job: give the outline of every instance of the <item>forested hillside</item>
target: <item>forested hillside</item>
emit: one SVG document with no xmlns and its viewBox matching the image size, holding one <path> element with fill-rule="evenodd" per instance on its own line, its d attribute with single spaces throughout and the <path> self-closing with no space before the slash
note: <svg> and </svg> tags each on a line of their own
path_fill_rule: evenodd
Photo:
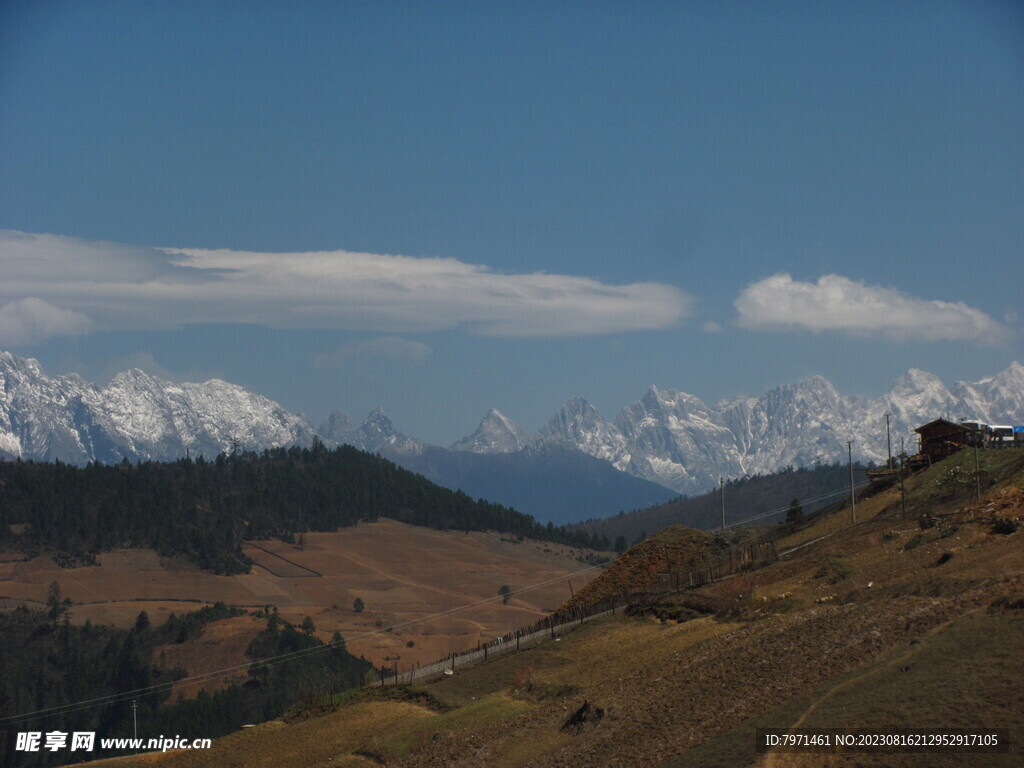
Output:
<svg viewBox="0 0 1024 768">
<path fill-rule="evenodd" d="M 0 462 L 0 546 L 29 553 L 49 552 L 60 562 L 88 561 L 94 554 L 122 546 L 148 547 L 170 556 L 182 556 L 218 573 L 245 572 L 251 564 L 240 548 L 241 541 L 281 537 L 287 539 L 302 531 L 328 531 L 381 517 L 439 529 L 492 530 L 584 546 L 606 543 L 598 536 L 538 524 L 531 516 L 438 486 L 381 458 L 344 445 L 332 451 L 318 444 L 308 449 L 293 448 L 220 456 L 214 461 L 184 459 L 176 462 L 109 465 L 91 464 L 83 468 L 60 463 Z"/>
<path fill-rule="evenodd" d="M 267 619 L 267 627 L 251 643 L 246 655 L 253 663 L 243 684 L 233 684 L 211 695 L 202 690 L 197 697 L 168 704 L 171 684 L 186 672 L 160 667 L 155 649 L 195 637 L 206 624 L 245 612 L 219 604 L 179 617 L 172 617 L 159 627 L 151 627 L 144 612 L 130 631 L 88 623 L 81 627 L 68 622 L 67 604 L 60 600 L 59 588 L 53 585 L 47 611 L 22 608 L 0 614 L 0 670 L 0 721 L 5 742 L 0 747 L 0 765 L 44 767 L 59 764 L 67 759 L 67 751 L 16 752 L 14 735 L 19 731 L 52 732 L 95 731 L 97 739 L 133 735 L 132 701 L 136 701 L 140 735 L 193 734 L 214 738 L 237 729 L 245 723 L 277 718 L 305 692 L 323 693 L 357 687 L 371 664 L 348 653 L 339 634 L 329 648 L 312 634 L 281 620 L 276 613 L 256 614 Z M 284 661 L 264 665 L 261 660 L 276 659 L 284 654 L 296 654 Z M 15 717 L 44 710 L 43 715 L 24 719 Z M 89 757 L 103 756 L 98 748 Z"/>
<path fill-rule="evenodd" d="M 731 525 L 752 518 L 758 518 L 750 523 L 760 525 L 781 522 L 794 501 L 804 515 L 843 498 L 849 487 L 849 467 L 837 463 L 809 468 L 789 468 L 777 473 L 727 481 L 724 488 L 727 525 Z M 622 552 L 625 546 L 671 525 L 678 525 L 707 530 L 721 527 L 722 491 L 717 490 L 695 497 L 680 497 L 667 503 L 603 519 L 591 520 L 570 526 L 572 530 L 583 532 L 617 542 L 616 549 Z M 855 467 L 855 483 L 863 483 L 865 479 L 862 469 Z"/>
</svg>

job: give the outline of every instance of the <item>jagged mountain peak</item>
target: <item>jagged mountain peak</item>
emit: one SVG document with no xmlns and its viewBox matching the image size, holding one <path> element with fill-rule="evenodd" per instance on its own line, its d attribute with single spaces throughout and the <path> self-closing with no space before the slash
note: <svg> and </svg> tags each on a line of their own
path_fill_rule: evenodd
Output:
<svg viewBox="0 0 1024 768">
<path fill-rule="evenodd" d="M 598 413 L 597 409 L 585 398 L 578 395 L 572 395 L 566 399 L 561 408 L 562 412 L 574 414 L 584 414 Z"/>
<path fill-rule="evenodd" d="M 976 418 L 991 422 L 1007 422 L 1007 415 L 1017 414 L 1016 424 L 1024 423 L 1024 366 L 1014 360 L 1008 368 L 993 376 L 982 379 L 976 382 L 957 382 L 953 390 L 953 395 L 971 415 L 966 418 Z"/>
<path fill-rule="evenodd" d="M 561 443 L 598 458 L 609 461 L 620 470 L 625 470 L 630 458 L 626 449 L 626 439 L 614 425 L 608 423 L 596 408 L 585 399 L 579 396 L 571 396 L 540 431 L 541 440 L 546 443 Z"/>
<path fill-rule="evenodd" d="M 916 368 L 912 368 L 894 382 L 892 389 L 897 390 L 907 390 L 914 389 L 921 390 L 929 388 L 940 389 L 945 389 L 945 385 L 938 376 Z"/>
<path fill-rule="evenodd" d="M 320 425 L 319 434 L 327 441 L 337 444 L 350 443 L 355 431 L 347 414 L 339 410 L 335 409 L 330 414 L 326 420 Z"/>
<path fill-rule="evenodd" d="M 172 384 L 136 368 L 118 373 L 102 388 L 75 375 L 48 377 L 37 361 L 2 353 L 0 357 L 0 449 L 9 454 L 44 460 L 61 459 L 75 464 L 89 461 L 116 462 L 126 457 L 132 460 L 169 460 L 190 454 L 213 456 L 229 448 L 236 439 L 246 448 L 310 443 L 316 434 L 307 421 L 288 412 L 277 403 L 218 379 L 199 384 Z"/>
<path fill-rule="evenodd" d="M 423 450 L 425 444 L 418 440 L 402 433 L 395 428 L 391 419 L 382 408 L 377 406 L 368 415 L 353 437 L 352 444 L 356 447 L 370 452 L 385 453 L 417 453 Z"/>
<path fill-rule="evenodd" d="M 453 444 L 450 450 L 478 453 L 512 453 L 528 447 L 537 439 L 527 433 L 498 410 L 493 407 L 485 414 L 474 433 Z"/>
<path fill-rule="evenodd" d="M 372 409 L 361 425 L 360 430 L 377 430 L 388 433 L 394 432 L 394 426 L 392 421 L 383 408 L 378 406 Z"/>
<path fill-rule="evenodd" d="M 1009 385 L 1015 385 L 1019 387 L 1024 387 L 1024 365 L 1014 360 L 1006 369 L 998 373 L 993 376 L 982 379 L 974 383 L 974 386 L 982 386 L 994 384 Z M 958 382 L 959 385 L 965 382 Z"/>
<path fill-rule="evenodd" d="M 15 372 L 30 373 L 36 375 L 42 375 L 42 368 L 38 360 L 34 358 L 22 358 L 14 355 L 7 351 L 0 351 L 0 367 L 9 372 Z"/>
<path fill-rule="evenodd" d="M 598 410 L 584 398 L 574 394 L 566 400 L 562 406 L 541 430 L 541 435 L 555 435 L 568 436 L 583 430 L 599 427 L 606 424 L 605 420 Z"/>
</svg>

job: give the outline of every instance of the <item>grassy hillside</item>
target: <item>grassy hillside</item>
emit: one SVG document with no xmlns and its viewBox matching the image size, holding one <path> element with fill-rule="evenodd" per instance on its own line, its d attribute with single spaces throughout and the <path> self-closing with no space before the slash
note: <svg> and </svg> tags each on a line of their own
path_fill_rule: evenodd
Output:
<svg viewBox="0 0 1024 768">
<path fill-rule="evenodd" d="M 569 578 L 577 590 L 598 570 L 580 572 L 597 553 L 491 532 L 440 531 L 383 519 L 327 533 L 307 533 L 293 544 L 271 539 L 244 544 L 243 550 L 256 564 L 249 574 L 216 575 L 174 558 L 162 558 L 148 549 L 119 550 L 99 555 L 94 565 L 62 569 L 50 556 L 0 558 L 0 607 L 45 606 L 49 584 L 56 582 L 71 601 L 71 622 L 131 627 L 143 609 L 156 627 L 169 617 L 216 601 L 254 611 L 272 604 L 284 619 L 298 625 L 310 616 L 322 641 L 340 631 L 353 651 L 378 665 L 398 663 L 403 670 L 467 648 L 543 618 L 570 597 Z M 216 668 L 216 658 L 226 662 L 221 667 L 243 662 L 244 638 L 250 631 L 243 621 L 213 628 L 182 663 L 190 672 Z M 507 603 L 497 598 L 502 585 L 514 591 Z M 363 600 L 363 611 L 354 611 L 355 599 Z"/>
<path fill-rule="evenodd" d="M 974 499 L 972 456 L 960 456 L 908 480 L 905 513 L 898 487 L 860 501 L 854 525 L 849 508 L 821 518 L 778 541 L 783 559 L 695 590 L 661 596 L 661 605 L 701 600 L 714 612 L 696 619 L 644 609 L 587 624 L 559 638 L 418 687 L 364 691 L 294 717 L 237 733 L 218 741 L 211 751 L 170 754 L 131 763 L 176 766 L 495 766 L 935 766 L 1015 766 L 1024 758 L 1024 654 L 1024 534 L 1014 528 L 1024 514 L 1024 451 L 983 455 L 982 499 Z M 857 753 L 843 757 L 756 752 L 756 728 L 834 727 L 868 729 L 882 727 L 1006 729 L 1011 743 L 1006 754 Z"/>
</svg>

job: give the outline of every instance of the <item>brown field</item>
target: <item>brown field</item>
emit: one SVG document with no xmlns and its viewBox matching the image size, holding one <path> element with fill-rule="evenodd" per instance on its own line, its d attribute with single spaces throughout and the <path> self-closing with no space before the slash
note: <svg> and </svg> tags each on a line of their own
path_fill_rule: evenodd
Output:
<svg viewBox="0 0 1024 768">
<path fill-rule="evenodd" d="M 99 566 L 62 569 L 48 556 L 27 560 L 10 554 L 0 562 L 0 608 L 45 601 L 49 583 L 57 581 L 64 597 L 72 599 L 71 620 L 129 627 L 143 609 L 157 626 L 172 612 L 183 613 L 219 601 L 251 610 L 276 605 L 282 617 L 298 625 L 307 615 L 314 620 L 319 636 L 326 642 L 336 630 L 342 633 L 349 650 L 378 664 L 398 665 L 400 669 L 429 662 L 536 621 L 559 606 L 570 594 L 569 578 L 577 588 L 598 573 L 573 558 L 581 553 L 569 547 L 528 540 L 519 543 L 495 533 L 439 531 L 385 520 L 328 533 L 306 533 L 303 546 L 264 540 L 245 545 L 245 552 L 257 563 L 247 575 L 219 576 L 148 550 L 120 550 L 98 556 Z M 245 661 L 239 654 L 256 630 L 253 620 L 236 620 L 209 625 L 194 643 L 202 647 L 167 650 L 169 666 L 179 662 L 192 672 Z M 494 600 L 503 584 L 515 591 L 547 581 L 546 586 L 514 595 L 507 606 Z M 367 608 L 360 614 L 351 609 L 357 596 Z"/>
</svg>

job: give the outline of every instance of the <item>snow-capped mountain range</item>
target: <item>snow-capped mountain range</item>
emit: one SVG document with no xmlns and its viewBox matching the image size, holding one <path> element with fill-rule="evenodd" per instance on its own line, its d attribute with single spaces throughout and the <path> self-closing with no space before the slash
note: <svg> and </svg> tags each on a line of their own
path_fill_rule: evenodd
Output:
<svg viewBox="0 0 1024 768">
<path fill-rule="evenodd" d="M 293 415 L 276 403 L 236 385 L 215 379 L 202 383 L 170 383 L 136 369 L 117 374 L 105 387 L 90 383 L 75 374 L 51 378 L 44 373 L 36 360 L 19 358 L 7 352 L 0 352 L 0 456 L 63 461 L 80 465 L 92 460 L 112 464 L 124 460 L 174 460 L 187 454 L 213 456 L 231 449 L 234 442 L 244 448 L 311 443 L 317 433 L 305 417 Z"/>
<path fill-rule="evenodd" d="M 440 457 L 449 452 L 501 457 L 553 448 L 573 450 L 604 461 L 621 471 L 689 495 L 715 487 L 720 479 L 775 471 L 787 466 L 846 460 L 847 440 L 852 440 L 855 459 L 880 462 L 887 458 L 885 416 L 889 413 L 894 454 L 903 438 L 909 453 L 917 449 L 913 428 L 938 417 L 1012 424 L 1024 424 L 1024 366 L 1015 362 L 999 374 L 973 383 L 959 382 L 950 389 L 930 373 L 912 369 L 879 398 L 868 399 L 841 395 L 823 376 L 780 386 L 758 397 L 741 397 L 708 405 L 692 394 L 653 387 L 609 423 L 585 398 L 571 397 L 537 433 L 528 433 L 496 410 L 488 411 L 475 432 L 444 450 L 400 433 L 382 410 L 376 408 L 358 428 L 337 410 L 316 431 L 307 419 L 239 386 L 218 380 L 197 384 L 165 382 L 138 369 L 117 374 L 105 387 L 90 383 L 75 374 L 49 378 L 37 362 L 0 351 L 0 456 L 71 462 L 175 459 L 190 452 L 212 456 L 237 444 L 246 449 L 295 444 L 306 445 L 318 436 L 329 445 L 347 443 L 409 465 L 428 453 L 438 481 L 444 483 Z"/>
<path fill-rule="evenodd" d="M 914 369 L 898 379 L 885 395 L 870 399 L 842 395 L 822 376 L 777 387 L 758 397 L 740 397 L 710 405 L 685 392 L 652 388 L 609 423 L 584 399 L 573 396 L 532 439 L 534 443 L 557 441 L 612 463 L 616 468 L 687 494 L 701 493 L 717 486 L 719 479 L 770 473 L 789 466 L 805 466 L 847 459 L 847 440 L 852 440 L 855 460 L 883 462 L 887 459 L 886 414 L 889 418 L 893 455 L 899 453 L 901 437 L 909 454 L 917 451 L 915 428 L 938 417 L 956 420 L 979 419 L 991 423 L 1024 424 L 1024 366 L 1015 362 L 1003 372 L 975 383 L 959 382 L 950 390 L 934 375 Z M 486 445 L 488 440 L 478 435 L 475 444 Z"/>
</svg>

